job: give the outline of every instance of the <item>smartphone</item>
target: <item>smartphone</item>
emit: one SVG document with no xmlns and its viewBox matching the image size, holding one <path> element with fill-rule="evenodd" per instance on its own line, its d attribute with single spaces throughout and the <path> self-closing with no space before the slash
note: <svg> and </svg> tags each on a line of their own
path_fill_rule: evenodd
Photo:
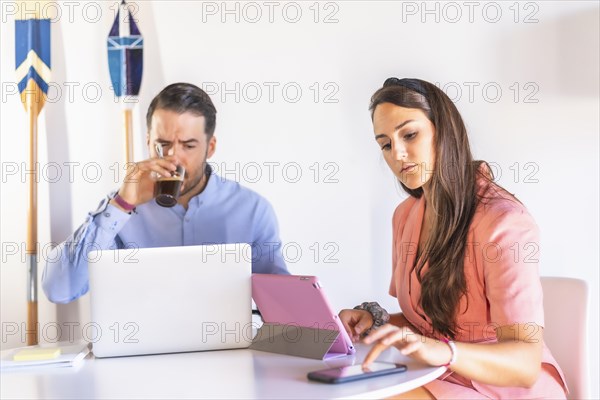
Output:
<svg viewBox="0 0 600 400">
<path fill-rule="evenodd" d="M 327 383 L 341 383 L 387 375 L 399 373 L 406 371 L 407 367 L 403 364 L 399 364 L 382 362 L 373 362 L 367 370 L 363 370 L 362 365 L 356 365 L 322 370 L 310 372 L 307 376 L 309 380 L 317 381 Z"/>
</svg>

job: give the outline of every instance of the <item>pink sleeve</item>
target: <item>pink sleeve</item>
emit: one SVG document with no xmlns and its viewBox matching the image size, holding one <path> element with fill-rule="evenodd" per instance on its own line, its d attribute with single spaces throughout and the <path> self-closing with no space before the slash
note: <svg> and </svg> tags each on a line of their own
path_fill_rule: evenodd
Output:
<svg viewBox="0 0 600 400">
<path fill-rule="evenodd" d="M 543 304 L 543 297 L 538 268 L 540 253 L 539 229 L 533 219 L 524 207 L 516 206 L 503 207 L 499 212 L 489 212 L 475 229 L 475 236 L 484 271 L 486 297 L 489 303 L 490 321 L 499 326 L 511 325 L 517 323 L 534 323 L 543 327 L 544 323 Z"/>
</svg>

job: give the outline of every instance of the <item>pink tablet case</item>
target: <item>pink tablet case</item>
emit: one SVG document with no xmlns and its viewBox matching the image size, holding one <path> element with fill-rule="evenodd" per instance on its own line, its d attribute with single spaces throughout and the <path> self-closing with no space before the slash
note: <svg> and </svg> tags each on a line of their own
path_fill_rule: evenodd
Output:
<svg viewBox="0 0 600 400">
<path fill-rule="evenodd" d="M 337 314 L 332 309 L 316 276 L 277 275 L 265 274 L 252 274 L 252 296 L 260 312 L 265 323 L 284 325 L 292 325 L 303 327 L 338 331 L 339 334 L 329 349 L 326 358 L 354 353 L 354 347 Z"/>
</svg>

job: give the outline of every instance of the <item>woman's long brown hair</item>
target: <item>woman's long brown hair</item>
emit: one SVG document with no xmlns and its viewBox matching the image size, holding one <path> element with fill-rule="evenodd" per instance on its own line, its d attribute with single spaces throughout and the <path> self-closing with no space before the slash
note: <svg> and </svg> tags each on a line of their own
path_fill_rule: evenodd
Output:
<svg viewBox="0 0 600 400">
<path fill-rule="evenodd" d="M 405 79 L 389 78 L 384 84 L 372 97 L 369 109 L 372 115 L 379 104 L 389 103 L 402 107 L 422 110 L 435 127 L 434 143 L 435 149 L 435 161 L 434 170 L 429 181 L 431 196 L 431 208 L 435 216 L 431 234 L 416 265 L 417 276 L 421 284 L 420 304 L 427 316 L 431 319 L 434 330 L 451 338 L 455 338 L 458 330 L 455 322 L 461 296 L 465 294 L 467 289 L 464 271 L 464 262 L 467 236 L 478 202 L 477 196 L 476 179 L 481 161 L 473 161 L 465 126 L 459 112 L 453 103 L 444 92 L 431 83 L 416 79 Z M 401 183 L 404 190 L 413 197 L 420 198 L 423 194 L 423 188 L 409 189 Z M 429 269 L 423 274 L 424 264 L 429 261 Z"/>
</svg>

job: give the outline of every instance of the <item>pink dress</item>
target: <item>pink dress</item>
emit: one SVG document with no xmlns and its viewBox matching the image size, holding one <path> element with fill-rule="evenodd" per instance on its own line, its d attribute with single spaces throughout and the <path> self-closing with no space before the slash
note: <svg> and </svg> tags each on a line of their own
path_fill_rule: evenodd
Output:
<svg viewBox="0 0 600 400">
<path fill-rule="evenodd" d="M 459 302 L 457 342 L 484 343 L 496 343 L 495 328 L 516 323 L 532 323 L 544 327 L 543 297 L 538 271 L 539 245 L 539 232 L 537 226 L 525 207 L 492 184 L 486 184 L 479 180 L 479 194 L 486 197 L 478 206 L 469 231 L 464 265 L 468 292 Z M 431 321 L 419 305 L 421 287 L 414 270 L 416 254 L 425 207 L 424 198 L 409 197 L 398 206 L 393 216 L 393 270 L 390 288 L 390 294 L 398 299 L 401 310 L 408 321 L 424 335 L 433 337 Z M 475 382 L 450 371 L 425 386 L 436 398 L 453 398 L 462 399 L 479 398 L 526 399 L 537 398 L 565 398 L 566 386 L 563 373 L 544 343 L 542 361 L 542 370 L 536 383 L 532 388 L 501 387 Z M 426 263 L 424 271 L 429 267 Z"/>
</svg>

